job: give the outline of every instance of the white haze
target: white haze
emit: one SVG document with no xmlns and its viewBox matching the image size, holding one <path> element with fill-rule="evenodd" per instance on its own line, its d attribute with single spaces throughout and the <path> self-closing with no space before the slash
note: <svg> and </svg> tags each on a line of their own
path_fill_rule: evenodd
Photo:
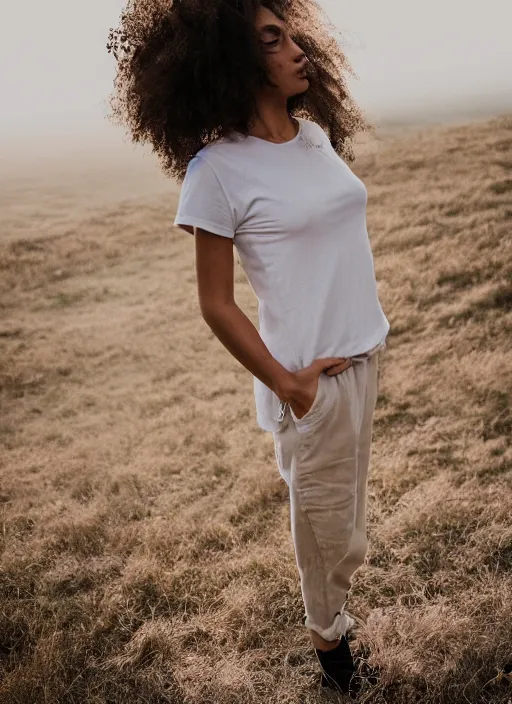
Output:
<svg viewBox="0 0 512 704">
<path fill-rule="evenodd" d="M 431 118 L 458 119 L 503 111 L 512 108 L 512 43 L 509 36 L 512 23 L 512 3 L 508 0 L 430 0 L 426 3 L 397 0 L 323 0 L 323 5 L 341 33 L 342 44 L 359 78 L 349 83 L 355 97 L 372 116 L 385 120 L 393 119 L 427 121 Z M 88 4 L 65 0 L 28 1 L 23 3 L 4 5 L 0 31 L 1 141 L 4 148 L 8 142 L 12 148 L 22 140 L 28 148 L 50 148 L 49 135 L 59 135 L 60 143 L 87 144 L 91 138 L 124 147 L 122 131 L 106 122 L 107 96 L 111 89 L 114 72 L 114 59 L 105 50 L 109 26 L 115 26 L 124 3 L 114 0 L 89 0 Z"/>
</svg>

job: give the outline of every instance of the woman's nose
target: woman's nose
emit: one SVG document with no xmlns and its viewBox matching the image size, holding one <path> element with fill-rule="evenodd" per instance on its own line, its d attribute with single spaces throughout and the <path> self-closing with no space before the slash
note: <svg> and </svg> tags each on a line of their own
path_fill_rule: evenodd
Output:
<svg viewBox="0 0 512 704">
<path fill-rule="evenodd" d="M 301 63 L 305 58 L 307 58 L 304 51 L 297 45 L 296 46 L 296 53 L 295 60 L 297 63 Z"/>
</svg>

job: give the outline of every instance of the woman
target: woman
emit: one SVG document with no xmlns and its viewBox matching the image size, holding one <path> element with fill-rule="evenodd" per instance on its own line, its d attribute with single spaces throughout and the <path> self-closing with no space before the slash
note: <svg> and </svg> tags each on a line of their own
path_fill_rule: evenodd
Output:
<svg viewBox="0 0 512 704">
<path fill-rule="evenodd" d="M 366 494 L 373 414 L 377 396 L 378 362 L 390 325 L 380 306 L 366 224 L 367 189 L 346 164 L 354 158 L 349 139 L 359 130 L 370 128 L 346 91 L 342 72 L 350 69 L 336 41 L 330 35 L 328 22 L 314 0 L 183 0 L 175 3 L 134 0 L 122 17 L 122 27 L 111 35 L 110 47 L 119 58 L 113 114 L 129 125 L 134 141 L 150 141 L 165 170 L 183 183 L 174 224 L 195 236 L 197 282 L 202 315 L 217 337 L 254 377 L 257 422 L 262 429 L 273 433 L 277 466 L 289 488 L 291 526 L 305 609 L 305 622 L 322 668 L 322 684 L 345 691 L 353 690 L 355 666 L 346 636 L 355 621 L 344 609 L 353 574 L 366 555 Z M 259 303 L 259 332 L 235 303 L 233 290 L 234 245 Z"/>
</svg>

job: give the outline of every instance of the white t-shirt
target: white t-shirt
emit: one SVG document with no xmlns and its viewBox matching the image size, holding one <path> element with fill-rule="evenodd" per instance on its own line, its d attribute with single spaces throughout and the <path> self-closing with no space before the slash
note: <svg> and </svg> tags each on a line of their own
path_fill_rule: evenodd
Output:
<svg viewBox="0 0 512 704">
<path fill-rule="evenodd" d="M 319 357 L 347 357 L 365 352 L 386 338 L 390 325 L 379 302 L 372 255 L 366 224 L 367 191 L 364 185 L 332 147 L 325 131 L 316 122 L 298 117 L 299 132 L 293 139 L 281 144 L 235 132 L 202 148 L 190 161 L 182 187 L 174 225 L 196 226 L 222 236 L 233 238 L 241 265 L 258 300 L 259 334 L 272 355 L 289 371 L 301 369 Z M 276 431 L 280 426 L 278 419 L 280 398 L 254 375 L 254 388 L 257 423 L 263 430 Z"/>
</svg>

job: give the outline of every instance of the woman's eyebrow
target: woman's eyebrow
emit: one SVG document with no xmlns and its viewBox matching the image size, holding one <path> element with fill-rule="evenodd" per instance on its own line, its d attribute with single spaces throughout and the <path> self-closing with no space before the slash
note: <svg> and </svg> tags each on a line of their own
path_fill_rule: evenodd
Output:
<svg viewBox="0 0 512 704">
<path fill-rule="evenodd" d="M 281 31 L 281 27 L 277 25 L 273 24 L 269 24 L 262 26 L 260 29 L 261 32 L 268 31 L 276 33 L 278 33 Z"/>
</svg>

